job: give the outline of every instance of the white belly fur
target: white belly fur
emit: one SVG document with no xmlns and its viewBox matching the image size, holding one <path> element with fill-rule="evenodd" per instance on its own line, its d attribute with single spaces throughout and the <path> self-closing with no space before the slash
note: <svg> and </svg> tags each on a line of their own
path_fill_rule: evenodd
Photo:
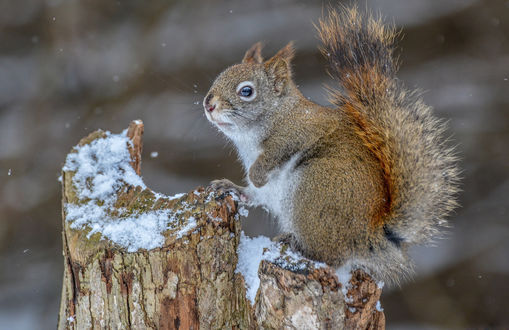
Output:
<svg viewBox="0 0 509 330">
<path fill-rule="evenodd" d="M 247 193 L 253 206 L 261 206 L 266 208 L 272 216 L 276 218 L 281 231 L 285 233 L 294 233 L 295 229 L 292 223 L 293 198 L 298 184 L 300 175 L 299 170 L 294 169 L 295 164 L 300 155 L 296 154 L 287 162 L 283 166 L 272 171 L 269 175 L 268 182 L 263 186 L 259 188 L 255 187 L 249 179 L 249 169 L 258 157 L 261 151 L 258 139 L 262 135 L 256 131 L 244 131 L 240 134 L 225 133 L 230 137 L 236 146 L 239 157 L 242 162 L 245 172 L 247 187 Z"/>
<path fill-rule="evenodd" d="M 299 179 L 299 171 L 294 169 L 294 167 L 299 155 L 295 155 L 280 168 L 273 170 L 270 174 L 267 182 L 263 187 L 258 188 L 253 185 L 248 178 L 248 195 L 251 199 L 252 204 L 262 206 L 267 208 L 271 215 L 275 216 L 281 231 L 287 233 L 294 233 L 294 227 L 292 221 L 293 199 Z"/>
</svg>

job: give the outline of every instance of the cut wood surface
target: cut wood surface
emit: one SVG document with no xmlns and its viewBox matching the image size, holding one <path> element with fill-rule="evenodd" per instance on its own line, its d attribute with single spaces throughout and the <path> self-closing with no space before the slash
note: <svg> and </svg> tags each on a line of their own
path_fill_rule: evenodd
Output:
<svg viewBox="0 0 509 330">
<path fill-rule="evenodd" d="M 219 195 L 207 188 L 198 188 L 188 193 L 171 197 L 158 194 L 142 185 L 138 186 L 122 181 L 116 185 L 114 202 L 95 200 L 79 191 L 97 183 L 89 177 L 83 186 L 77 184 L 76 169 L 65 165 L 62 175 L 62 196 L 64 275 L 58 329 L 269 329 L 329 329 L 356 328 L 382 329 L 385 324 L 384 314 L 379 307 L 381 288 L 364 272 L 357 269 L 348 283 L 340 283 L 333 268 L 298 257 L 282 244 L 275 245 L 279 250 L 278 255 L 261 261 L 258 270 L 259 285 L 253 305 L 248 298 L 246 284 L 251 288 L 255 283 L 246 283 L 243 274 L 237 270 L 238 248 L 242 238 L 236 197 L 228 195 Z M 137 243 L 110 229 L 126 218 L 141 221 L 146 214 L 164 215 L 169 219 L 161 233 L 163 240 L 154 248 L 152 242 L 142 243 L 151 248 L 139 248 Z M 137 174 L 141 174 L 141 162 L 143 123 L 138 120 L 132 122 L 125 133 L 131 166 Z M 107 137 L 109 133 L 97 131 L 82 139 L 70 155 L 85 146 Z M 104 217 L 105 225 L 97 230 L 97 223 L 88 222 L 87 217 L 98 218 L 97 212 L 86 211 L 109 205 Z M 85 214 L 76 215 L 76 210 L 81 207 Z M 142 229 L 144 222 L 131 222 Z"/>
</svg>

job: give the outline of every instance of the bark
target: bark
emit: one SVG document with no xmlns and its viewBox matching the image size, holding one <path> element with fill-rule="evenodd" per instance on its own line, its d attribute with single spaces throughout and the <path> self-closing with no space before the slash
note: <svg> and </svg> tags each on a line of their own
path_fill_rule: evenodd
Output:
<svg viewBox="0 0 509 330">
<path fill-rule="evenodd" d="M 64 279 L 58 325 L 58 329 L 230 329 L 234 328 L 245 329 L 299 329 L 384 328 L 384 314 L 375 308 L 382 290 L 362 271 L 355 271 L 346 299 L 334 271 L 329 267 L 315 268 L 311 262 L 305 269 L 287 269 L 277 262 L 262 261 L 259 270 L 260 285 L 254 306 L 247 300 L 244 278 L 236 272 L 237 252 L 241 230 L 236 201 L 229 195 L 218 196 L 213 192 L 199 188 L 177 199 L 155 198 L 151 190 L 125 185 L 119 192 L 116 207 L 137 210 L 158 210 L 169 209 L 178 214 L 179 227 L 164 232 L 165 244 L 159 248 L 130 252 L 104 238 L 98 233 L 87 237 L 89 229 L 73 230 L 66 218 L 65 205 L 80 202 L 72 182 L 73 172 L 64 170 L 62 177 Z M 133 121 L 129 128 L 131 164 L 138 174 L 140 173 L 143 125 L 140 121 Z M 185 235 L 177 235 L 179 228 L 184 227 L 192 216 L 196 222 L 196 227 Z M 104 132 L 96 131 L 78 143 L 83 145 L 105 136 Z"/>
</svg>

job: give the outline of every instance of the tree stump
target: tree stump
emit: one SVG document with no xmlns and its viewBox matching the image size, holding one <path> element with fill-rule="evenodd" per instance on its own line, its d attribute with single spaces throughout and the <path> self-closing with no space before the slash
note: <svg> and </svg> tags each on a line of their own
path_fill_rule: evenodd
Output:
<svg viewBox="0 0 509 330">
<path fill-rule="evenodd" d="M 259 285 L 254 303 L 247 297 L 246 283 L 243 274 L 237 270 L 238 248 L 242 238 L 236 197 L 228 195 L 218 195 L 209 189 L 199 188 L 191 192 L 170 197 L 155 193 L 130 171 L 140 174 L 143 125 L 139 120 L 131 123 L 128 129 L 120 138 L 99 130 L 84 138 L 69 154 L 62 173 L 62 197 L 64 274 L 58 329 L 258 329 L 301 329 L 384 328 L 385 319 L 379 305 L 381 290 L 369 276 L 361 271 L 356 271 L 349 283 L 341 284 L 333 269 L 298 256 L 283 245 L 274 243 L 271 249 L 278 249 L 276 255 L 261 261 L 258 270 Z M 129 169 L 115 157 L 123 154 L 122 148 L 126 148 Z M 117 175 L 101 163 L 101 157 L 106 157 L 109 166 L 118 166 Z M 116 145 L 104 150 L 109 140 Z"/>
</svg>

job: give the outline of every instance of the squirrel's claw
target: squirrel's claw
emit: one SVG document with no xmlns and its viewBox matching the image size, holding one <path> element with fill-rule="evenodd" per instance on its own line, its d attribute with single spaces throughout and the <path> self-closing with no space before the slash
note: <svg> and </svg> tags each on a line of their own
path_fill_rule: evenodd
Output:
<svg viewBox="0 0 509 330">
<path fill-rule="evenodd" d="M 221 194 L 228 194 L 232 195 L 237 198 L 243 203 L 247 203 L 249 200 L 245 192 L 245 188 L 237 185 L 227 179 L 221 179 L 217 180 L 213 180 L 210 184 L 210 187 L 218 193 Z"/>
<path fill-rule="evenodd" d="M 272 238 L 273 243 L 274 242 L 278 242 L 287 245 L 292 250 L 297 251 L 301 251 L 301 245 L 295 235 L 291 233 L 283 233 L 281 234 L 276 236 Z"/>
</svg>

